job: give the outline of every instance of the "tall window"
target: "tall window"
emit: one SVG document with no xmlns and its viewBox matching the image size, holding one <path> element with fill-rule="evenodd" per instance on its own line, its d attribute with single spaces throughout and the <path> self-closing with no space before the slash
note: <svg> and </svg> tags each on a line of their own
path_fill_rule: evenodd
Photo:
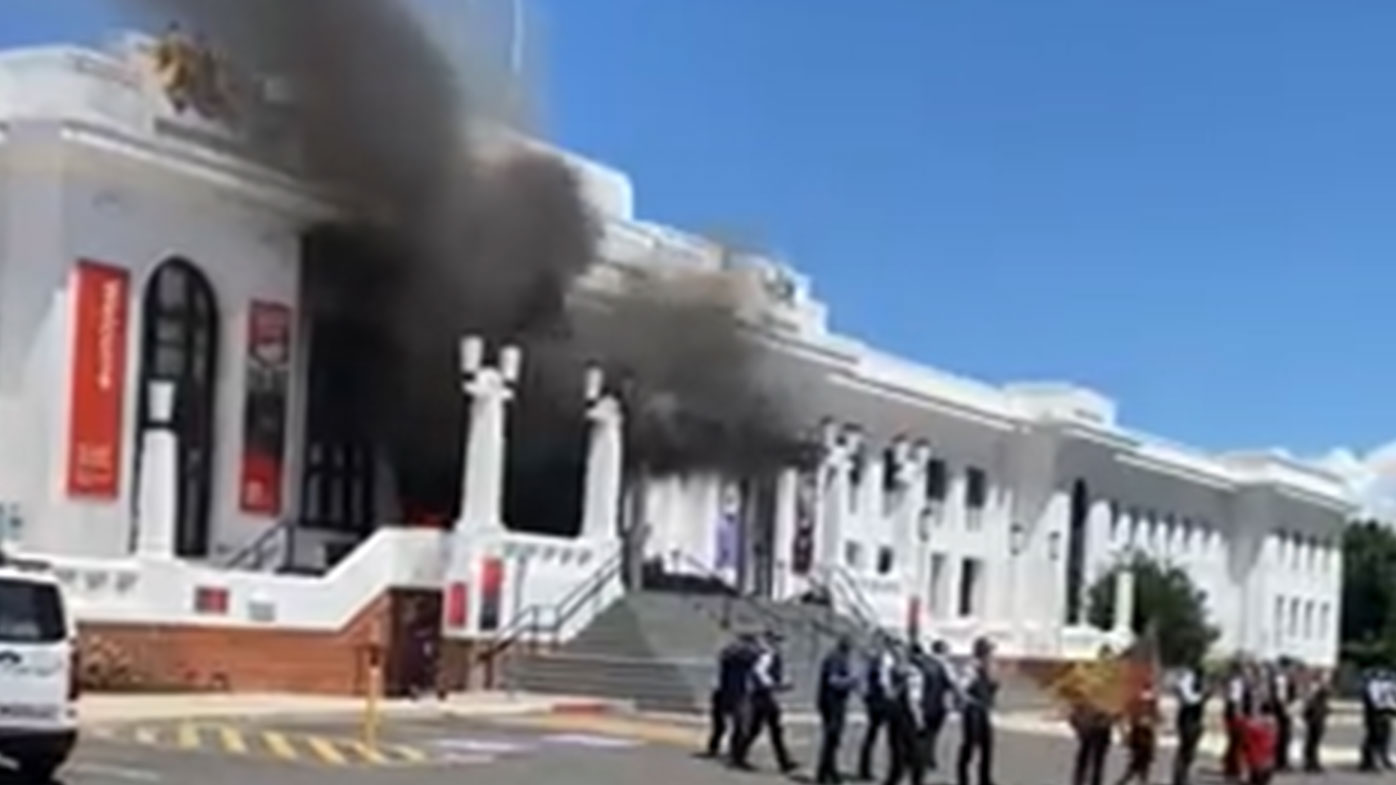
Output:
<svg viewBox="0 0 1396 785">
<path fill-rule="evenodd" d="M 143 295 L 139 418 L 142 428 L 150 424 L 148 392 L 152 381 L 168 382 L 174 386 L 174 407 L 172 425 L 178 441 L 176 488 L 177 492 L 175 545 L 178 556 L 207 557 L 209 549 L 215 395 L 219 316 L 212 288 L 204 274 L 186 260 L 174 257 L 162 263 L 149 280 Z"/>
<path fill-rule="evenodd" d="M 927 463 L 925 482 L 925 494 L 927 499 L 934 502 L 943 502 L 947 497 L 948 475 L 946 463 L 940 459 L 932 459 Z"/>
<path fill-rule="evenodd" d="M 882 459 L 882 471 L 881 486 L 883 515 L 890 515 L 895 509 L 899 500 L 898 471 L 898 460 L 897 451 L 889 446 L 883 450 Z"/>
<path fill-rule="evenodd" d="M 978 558 L 964 558 L 961 565 L 958 610 L 959 617 L 970 617 L 978 615 L 979 611 L 983 564 Z"/>
<path fill-rule="evenodd" d="M 945 611 L 945 574 L 948 558 L 946 553 L 937 552 L 930 555 L 930 563 L 929 609 L 933 618 Z"/>
<path fill-rule="evenodd" d="M 1090 501 L 1087 487 L 1084 481 L 1078 479 L 1072 486 L 1069 512 L 1066 573 L 1066 595 L 1065 622 L 1070 625 L 1081 624 L 1083 615 L 1084 574 L 1087 538 L 1087 521 Z"/>
</svg>

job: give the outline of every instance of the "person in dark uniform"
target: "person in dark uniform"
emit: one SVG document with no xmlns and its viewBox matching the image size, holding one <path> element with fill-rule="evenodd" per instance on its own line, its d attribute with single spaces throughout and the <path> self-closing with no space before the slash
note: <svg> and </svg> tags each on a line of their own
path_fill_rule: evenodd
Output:
<svg viewBox="0 0 1396 785">
<path fill-rule="evenodd" d="M 878 736 L 887 725 L 890 715 L 891 680 L 894 672 L 895 660 L 893 642 L 885 633 L 879 632 L 876 637 L 873 650 L 867 661 L 864 683 L 864 699 L 867 723 L 860 751 L 858 770 L 859 779 L 869 781 L 873 779 L 872 770 L 873 756 Z"/>
<path fill-rule="evenodd" d="M 1174 759 L 1172 785 L 1188 785 L 1198 746 L 1203 733 L 1206 695 L 1204 688 L 1204 676 L 1200 664 L 1192 664 L 1180 673 L 1174 686 L 1177 705 L 1176 728 L 1178 743 Z"/>
<path fill-rule="evenodd" d="M 1270 700 L 1267 708 L 1274 719 L 1276 731 L 1276 737 L 1274 771 L 1283 772 L 1290 770 L 1289 751 L 1292 740 L 1293 725 L 1291 707 L 1295 698 L 1291 677 L 1291 664 L 1289 659 L 1282 657 L 1269 670 L 1269 692 Z"/>
<path fill-rule="evenodd" d="M 1389 751 L 1390 743 L 1392 686 L 1388 672 L 1381 670 L 1368 671 L 1363 687 L 1363 709 L 1364 731 L 1360 761 L 1360 770 L 1373 771 L 1392 768 Z"/>
<path fill-rule="evenodd" d="M 929 655 L 922 656 L 916 664 L 921 669 L 923 685 L 923 698 L 922 713 L 924 721 L 920 743 L 925 769 L 932 771 L 938 767 L 938 738 L 949 712 L 948 703 L 954 689 L 953 676 L 948 658 L 948 647 L 943 640 L 933 641 Z"/>
<path fill-rule="evenodd" d="M 815 782 L 821 785 L 836 785 L 843 781 L 838 769 L 838 759 L 847 712 L 848 699 L 857 682 L 852 659 L 852 640 L 846 636 L 840 638 L 833 651 L 826 655 L 821 665 L 817 699 L 817 706 L 821 721 L 822 737 Z"/>
<path fill-rule="evenodd" d="M 993 739 L 992 712 L 996 699 L 998 684 L 993 673 L 992 661 L 993 645 L 987 638 L 979 638 L 973 644 L 973 662 L 962 692 L 962 739 L 957 762 L 957 785 L 969 785 L 969 770 L 971 762 L 977 757 L 979 785 L 993 785 Z"/>
<path fill-rule="evenodd" d="M 909 778 L 911 785 L 922 785 L 924 777 L 924 764 L 922 755 L 924 690 L 923 673 L 915 661 L 925 656 L 918 646 L 913 646 L 908 658 L 898 658 L 893 669 L 888 706 L 888 731 L 891 744 L 890 762 L 884 785 L 899 785 L 904 778 Z"/>
<path fill-rule="evenodd" d="M 783 658 L 780 649 L 781 637 L 777 632 L 768 631 L 749 673 L 748 691 L 749 713 L 748 721 L 736 737 L 732 762 L 734 768 L 750 770 L 749 755 L 750 748 L 763 729 L 768 732 L 778 765 L 782 772 L 788 774 L 797 768 L 785 745 L 778 694 L 790 688 L 784 680 Z"/>
<path fill-rule="evenodd" d="M 1319 773 L 1323 771 L 1320 755 L 1320 751 L 1326 729 L 1327 718 L 1329 711 L 1330 686 L 1326 675 L 1318 675 L 1311 681 L 1302 709 L 1305 728 L 1305 735 L 1303 748 L 1304 768 L 1306 772 Z"/>
<path fill-rule="evenodd" d="M 757 648 L 755 637 L 749 633 L 744 633 L 725 647 L 719 654 L 716 684 L 711 694 L 710 715 L 711 730 L 706 750 L 707 757 L 717 758 L 721 755 L 724 739 L 728 742 L 729 755 L 741 733 L 743 703 L 745 699 L 750 670 L 756 658 Z"/>
</svg>

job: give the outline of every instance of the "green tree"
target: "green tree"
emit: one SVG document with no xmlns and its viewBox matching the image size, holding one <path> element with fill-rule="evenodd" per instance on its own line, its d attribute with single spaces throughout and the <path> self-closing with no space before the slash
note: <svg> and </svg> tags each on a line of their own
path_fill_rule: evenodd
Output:
<svg viewBox="0 0 1396 785">
<path fill-rule="evenodd" d="M 1135 577 L 1133 618 L 1130 625 L 1132 631 L 1140 635 L 1152 624 L 1158 633 L 1159 658 L 1164 666 L 1172 667 L 1201 662 L 1219 635 L 1218 629 L 1208 622 L 1204 595 L 1182 568 L 1163 563 L 1144 554 L 1137 553 L 1114 566 L 1096 580 L 1088 590 L 1088 620 L 1100 629 L 1111 629 L 1114 623 L 1115 584 L 1122 569 L 1131 569 Z"/>
<path fill-rule="evenodd" d="M 1358 665 L 1389 664 L 1396 659 L 1396 531 L 1372 521 L 1353 523 L 1345 529 L 1343 537 L 1343 579 L 1340 629 L 1344 659 Z"/>
</svg>

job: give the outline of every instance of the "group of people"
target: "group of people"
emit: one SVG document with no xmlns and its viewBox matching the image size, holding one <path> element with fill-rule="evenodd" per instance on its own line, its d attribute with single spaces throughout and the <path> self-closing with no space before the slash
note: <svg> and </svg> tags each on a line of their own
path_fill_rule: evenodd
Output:
<svg viewBox="0 0 1396 785">
<path fill-rule="evenodd" d="M 1223 678 L 1209 682 L 1198 665 L 1179 670 L 1170 684 L 1176 703 L 1174 722 L 1178 742 L 1172 769 L 1172 785 L 1188 785 L 1203 731 L 1206 704 L 1213 695 L 1221 697 L 1224 734 L 1223 773 L 1228 781 L 1265 785 L 1275 772 L 1291 770 L 1290 753 L 1298 714 L 1304 724 L 1303 767 L 1308 772 L 1322 772 L 1320 750 L 1326 728 L 1330 690 L 1326 678 L 1316 676 L 1301 677 L 1302 670 L 1291 660 L 1262 664 L 1238 659 Z M 1156 669 L 1142 669 L 1119 705 L 1083 699 L 1071 705 L 1070 720 L 1078 741 L 1072 785 L 1101 785 L 1113 727 L 1121 724 L 1128 760 L 1119 784 L 1148 782 L 1158 744 L 1158 727 L 1162 720 Z"/>
<path fill-rule="evenodd" d="M 1365 672 L 1362 684 L 1363 734 L 1360 753 L 1360 768 L 1365 771 L 1389 770 L 1394 768 L 1390 755 L 1392 716 L 1396 714 L 1396 673 L 1384 668 L 1374 668 Z"/>
<path fill-rule="evenodd" d="M 886 737 L 888 766 L 883 782 L 892 785 L 906 780 L 921 785 L 926 771 L 936 769 L 939 734 L 951 710 L 961 712 L 962 737 L 957 760 L 957 783 L 968 785 L 971 766 L 977 764 L 979 785 L 992 785 L 993 735 L 991 714 L 998 688 L 992 665 L 993 646 L 986 638 L 975 641 L 970 668 L 963 674 L 949 661 L 946 643 L 938 640 L 927 650 L 918 645 L 904 647 L 888 635 L 878 635 L 869 654 L 860 662 L 851 638 L 841 638 L 821 662 L 816 700 L 822 728 L 816 783 L 842 783 L 839 761 L 850 701 L 855 694 L 861 695 L 868 720 L 858 755 L 858 779 L 874 780 L 873 763 L 879 739 Z M 732 767 L 750 770 L 749 751 L 763 731 L 768 734 L 778 766 L 786 774 L 798 768 L 785 746 L 778 695 L 791 687 L 785 680 L 779 634 L 770 631 L 762 637 L 744 633 L 721 651 L 711 703 L 711 731 L 706 755 L 716 758 L 725 754 Z"/>
</svg>

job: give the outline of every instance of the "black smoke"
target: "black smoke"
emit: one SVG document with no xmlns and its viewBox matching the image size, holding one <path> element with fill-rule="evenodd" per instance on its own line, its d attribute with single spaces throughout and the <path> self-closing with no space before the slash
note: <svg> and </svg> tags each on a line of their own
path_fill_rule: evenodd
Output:
<svg viewBox="0 0 1396 785">
<path fill-rule="evenodd" d="M 582 371 L 591 362 L 602 364 L 626 403 L 630 462 L 660 472 L 704 465 L 742 470 L 791 459 L 800 445 L 779 401 L 757 381 L 759 355 L 732 318 L 733 297 L 687 277 L 652 276 L 625 291 L 602 297 L 579 296 L 578 282 L 595 259 L 597 228 L 570 169 L 553 156 L 519 151 L 501 155 L 477 133 L 496 119 L 469 103 L 482 78 L 453 66 L 401 0 L 126 0 L 150 18 L 151 13 L 175 22 L 184 37 L 201 37 L 235 73 L 268 77 L 244 81 L 240 94 L 251 106 L 240 119 L 255 130 L 254 152 L 343 194 L 345 218 L 336 226 L 307 227 L 317 249 L 315 284 L 307 284 L 308 307 L 318 316 L 356 324 L 352 350 L 371 356 L 372 378 L 344 386 L 343 395 L 357 399 L 346 407 L 390 449 L 401 495 L 421 505 L 448 512 L 456 506 L 463 413 L 457 346 L 464 333 L 523 345 L 526 371 L 511 428 L 511 495 L 536 497 L 552 475 L 576 472 L 575 456 L 580 442 Z M 544 510 L 525 514 L 531 519 L 554 516 Z"/>
</svg>

